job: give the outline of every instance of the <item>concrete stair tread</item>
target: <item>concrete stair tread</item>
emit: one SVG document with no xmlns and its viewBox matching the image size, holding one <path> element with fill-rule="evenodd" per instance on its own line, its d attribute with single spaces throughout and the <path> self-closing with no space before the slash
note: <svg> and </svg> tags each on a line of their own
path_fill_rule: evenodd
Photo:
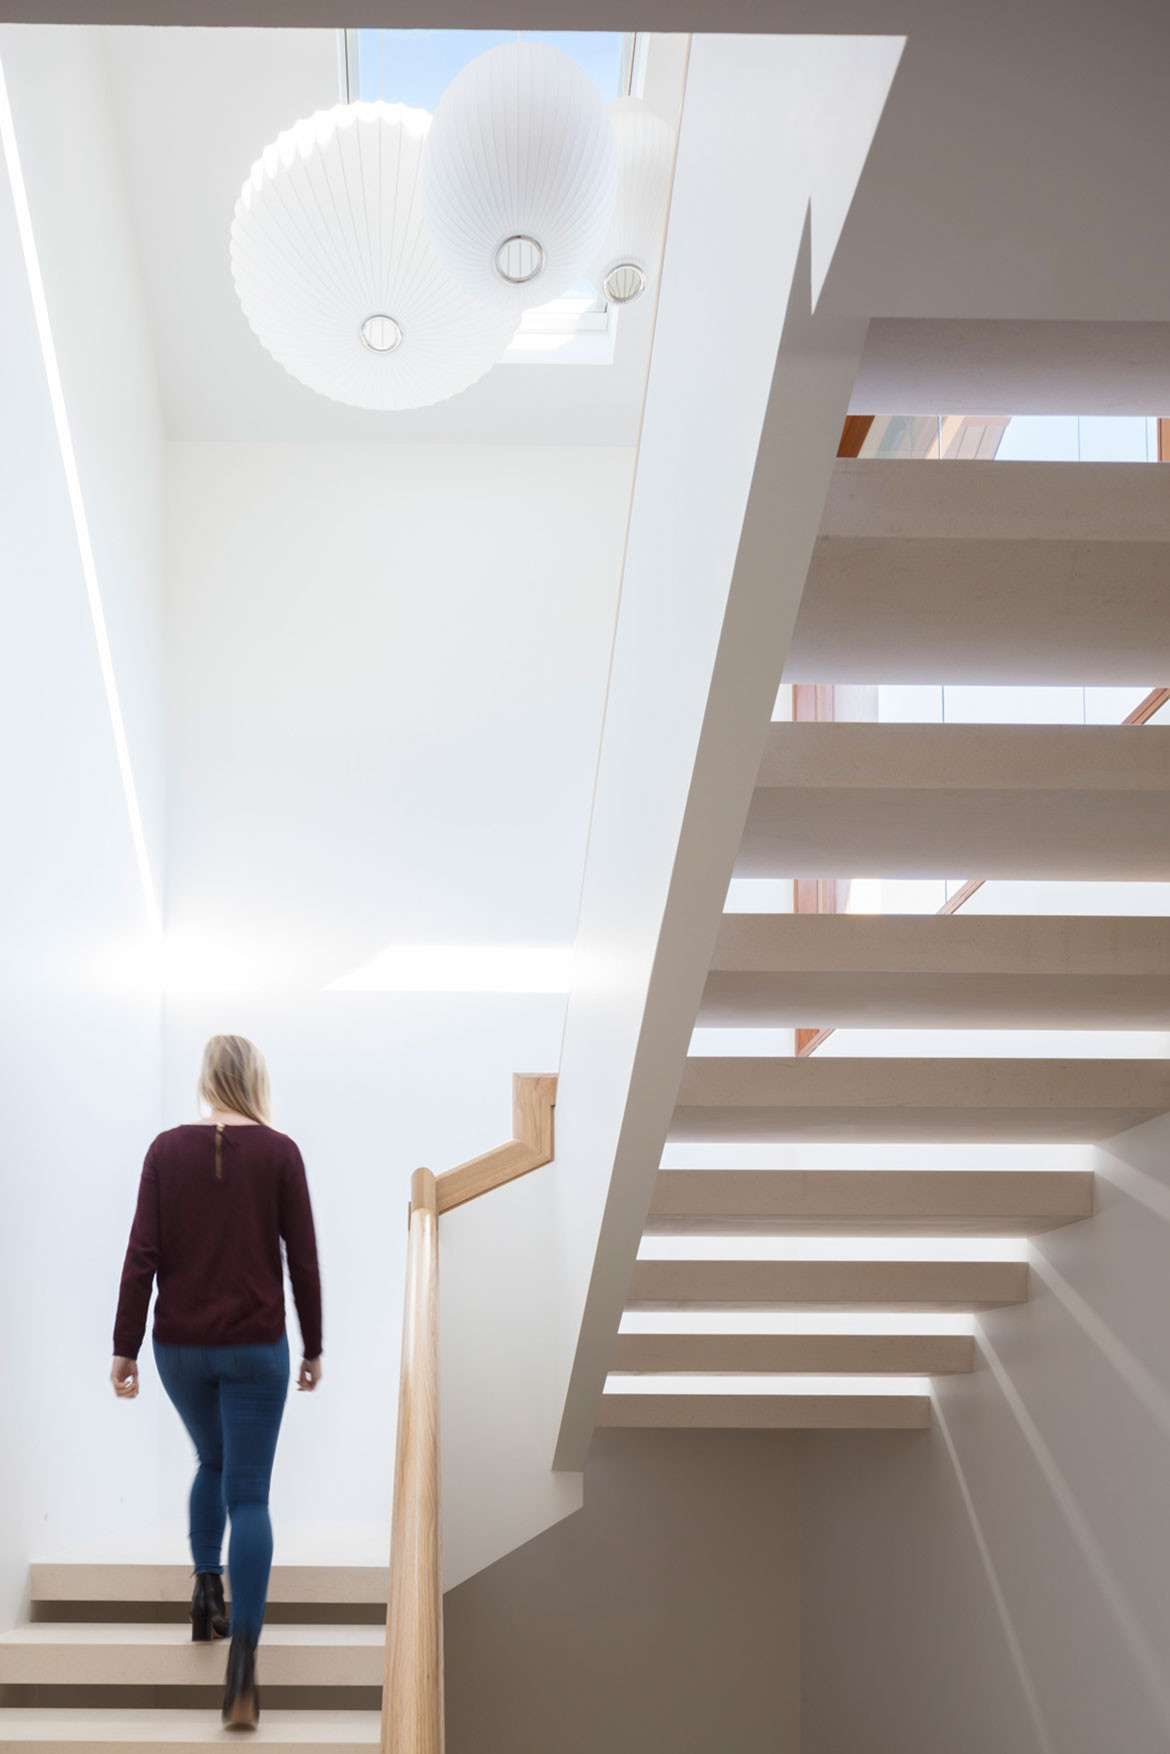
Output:
<svg viewBox="0 0 1170 1754">
<path fill-rule="evenodd" d="M 46 1561 L 34 1563 L 29 1574 L 32 1601 L 185 1603 L 190 1601 L 193 1584 L 190 1563 L 125 1563 L 101 1561 Z M 272 1603 L 385 1605 L 388 1588 L 387 1565 L 345 1565 L 275 1564 L 272 1569 L 268 1597 Z"/>
<path fill-rule="evenodd" d="M 630 1332 L 617 1335 L 609 1369 L 615 1373 L 642 1374 L 848 1374 L 932 1375 L 971 1371 L 974 1367 L 974 1340 L 971 1334 L 668 1334 Z"/>
<path fill-rule="evenodd" d="M 860 460 L 837 463 L 802 599 L 784 677 L 789 682 L 904 683 L 973 682 L 1145 684 L 1170 666 L 1170 604 L 1165 588 L 1170 556 L 1163 480 L 1149 464 L 996 462 L 994 468 L 942 467 L 933 462 Z"/>
<path fill-rule="evenodd" d="M 1170 920 L 1150 918 L 972 915 L 876 916 L 840 914 L 724 915 L 697 1020 L 703 1027 L 805 1026 L 812 1017 L 821 1025 L 895 1025 L 904 1023 L 1022 1027 L 1162 1028 L 1170 1021 Z"/>
<path fill-rule="evenodd" d="M 1170 795 L 1170 725 L 1123 726 L 1030 724 L 863 722 L 794 723 L 777 720 L 769 726 L 757 779 L 759 788 L 781 787 L 795 792 L 852 790 L 865 785 L 880 791 L 911 789 L 931 792 L 955 789 L 973 793 L 1095 792 L 1103 788 L 1137 794 Z"/>
<path fill-rule="evenodd" d="M 1170 725 L 1119 727 L 825 723 L 778 723 L 769 731 L 736 866 L 738 876 L 876 876 L 1121 879 L 1170 877 Z"/>
<path fill-rule="evenodd" d="M 934 1234 L 1032 1235 L 1081 1220 L 1093 1214 L 1094 1186 L 1092 1171 L 946 1170 L 674 1170 L 659 1170 L 645 1227 L 648 1234 L 677 1233 L 718 1234 L 901 1234 L 924 1231 Z"/>
<path fill-rule="evenodd" d="M 605 1393 L 596 1423 L 603 1428 L 765 1429 L 923 1429 L 931 1423 L 929 1395 L 851 1395 L 647 1394 Z"/>
<path fill-rule="evenodd" d="M 1020 538 L 1033 543 L 1062 539 L 1103 541 L 1120 548 L 1151 541 L 1170 548 L 1170 530 L 1167 526 L 1164 479 L 1146 462 L 1110 462 L 997 460 L 993 470 L 937 468 L 934 460 L 868 458 L 840 460 L 835 464 L 821 534 L 827 538 L 992 540 Z"/>
<path fill-rule="evenodd" d="M 1028 1266 L 1020 1261 L 849 1260 L 638 1259 L 632 1271 L 627 1302 L 632 1308 L 673 1309 L 731 1306 L 748 1309 L 844 1310 L 848 1309 L 970 1311 L 1025 1302 L 1028 1295 Z"/>
<path fill-rule="evenodd" d="M 691 1056 L 686 1063 L 669 1134 L 671 1141 L 776 1142 L 805 1139 L 881 1141 L 935 1140 L 1092 1141 L 1106 1138 L 1170 1110 L 1170 1065 L 1158 1059 L 844 1057 L 824 1055 L 805 1057 Z"/>
<path fill-rule="evenodd" d="M 22 1754 L 26 1747 L 47 1754 L 56 1749 L 73 1751 L 86 1748 L 157 1747 L 179 1754 L 240 1740 L 221 1728 L 218 1714 L 209 1710 L 5 1708 L 0 1709 L 0 1748 L 8 1754 Z M 248 1745 L 283 1749 L 352 1747 L 377 1748 L 380 1736 L 380 1715 L 369 1711 L 293 1711 L 265 1709 L 257 1729 L 248 1736 Z"/>
</svg>

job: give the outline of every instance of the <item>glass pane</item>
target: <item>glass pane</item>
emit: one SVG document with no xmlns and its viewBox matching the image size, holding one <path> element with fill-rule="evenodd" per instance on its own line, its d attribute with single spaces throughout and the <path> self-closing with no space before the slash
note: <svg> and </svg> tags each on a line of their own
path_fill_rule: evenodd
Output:
<svg viewBox="0 0 1170 1754">
<path fill-rule="evenodd" d="M 1139 416 L 1112 417 L 1106 416 L 1080 416 L 1080 461 L 1114 461 L 1144 462 L 1148 460 L 1147 435 L 1148 420 Z"/>
<path fill-rule="evenodd" d="M 620 94 L 623 36 L 618 32 L 520 32 L 505 30 L 363 29 L 356 32 L 358 48 L 358 90 L 355 95 L 362 99 L 404 103 L 433 113 L 444 91 L 458 72 L 480 54 L 503 43 L 519 39 L 544 42 L 572 56 L 594 80 L 606 102 Z"/>
<path fill-rule="evenodd" d="M 521 39 L 542 42 L 559 49 L 578 62 L 594 81 L 607 103 L 621 94 L 621 82 L 623 39 L 622 33 L 594 31 L 522 31 L 517 33 Z"/>
<path fill-rule="evenodd" d="M 1047 415 L 983 416 L 941 415 L 876 415 L 858 453 L 862 458 L 1027 461 L 1154 462 L 1158 459 L 1157 418 L 1145 416 Z"/>
<path fill-rule="evenodd" d="M 1016 416 L 1012 418 L 1005 432 L 997 453 L 998 460 L 1078 461 L 1078 418 L 1074 415 L 1053 416 Z"/>
</svg>

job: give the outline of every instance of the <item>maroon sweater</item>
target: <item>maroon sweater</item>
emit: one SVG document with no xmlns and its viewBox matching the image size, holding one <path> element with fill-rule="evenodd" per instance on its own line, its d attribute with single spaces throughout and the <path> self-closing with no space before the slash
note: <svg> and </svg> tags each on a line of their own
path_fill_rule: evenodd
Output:
<svg viewBox="0 0 1170 1754">
<path fill-rule="evenodd" d="M 153 1334 L 163 1344 L 207 1346 L 275 1343 L 286 1330 L 281 1245 L 283 1237 L 306 1359 L 321 1354 L 321 1301 L 314 1226 L 303 1161 L 294 1141 L 264 1125 L 224 1125 L 218 1151 L 214 1124 L 181 1125 L 157 1136 L 146 1154 L 122 1277 L 113 1341 L 115 1355 L 135 1359 L 142 1343 L 154 1277 L 159 1280 Z"/>
</svg>

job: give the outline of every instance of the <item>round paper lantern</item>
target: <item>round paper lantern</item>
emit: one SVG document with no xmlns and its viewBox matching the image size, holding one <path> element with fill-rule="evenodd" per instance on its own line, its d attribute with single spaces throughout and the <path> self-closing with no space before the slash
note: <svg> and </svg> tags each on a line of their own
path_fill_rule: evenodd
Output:
<svg viewBox="0 0 1170 1754">
<path fill-rule="evenodd" d="M 254 166 L 237 202 L 231 235 L 231 268 L 244 313 L 263 346 L 290 374 L 308 387 L 345 404 L 379 410 L 408 410 L 441 401 L 473 384 L 498 360 L 518 325 L 517 314 L 484 306 L 461 289 L 436 256 L 424 222 L 418 185 L 429 118 L 426 112 L 380 102 L 346 105 L 316 114 L 278 136 Z"/>
<path fill-rule="evenodd" d="M 618 148 L 618 189 L 610 227 L 591 268 L 591 279 L 612 303 L 630 303 L 652 284 L 658 272 L 673 170 L 674 137 L 667 123 L 640 99 L 624 96 L 608 106 Z"/>
<path fill-rule="evenodd" d="M 456 76 L 438 104 L 424 154 L 423 193 L 425 212 L 435 247 L 452 274 L 469 293 L 498 307 L 520 311 L 555 299 L 586 271 L 608 228 L 617 187 L 617 150 L 613 129 L 597 88 L 582 68 L 564 53 L 542 44 L 519 40 L 482 53 Z"/>
</svg>

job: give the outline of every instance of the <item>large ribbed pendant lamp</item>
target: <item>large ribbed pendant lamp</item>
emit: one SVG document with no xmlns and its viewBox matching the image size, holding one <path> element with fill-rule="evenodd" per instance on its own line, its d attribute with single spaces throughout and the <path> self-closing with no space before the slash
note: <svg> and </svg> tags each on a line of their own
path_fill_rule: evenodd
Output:
<svg viewBox="0 0 1170 1754">
<path fill-rule="evenodd" d="M 543 304 L 563 293 L 586 271 L 608 229 L 617 188 L 617 150 L 613 127 L 596 86 L 579 65 L 559 50 L 526 40 L 493 47 L 457 74 L 438 104 L 424 154 L 423 195 L 427 222 L 438 254 L 463 289 L 494 307 L 516 311 Z"/>
<path fill-rule="evenodd" d="M 374 410 L 408 410 L 440 401 L 474 384 L 499 358 L 517 327 L 519 312 L 478 301 L 457 283 L 437 255 L 424 222 L 419 181 L 430 118 L 426 112 L 392 104 L 362 102 L 318 113 L 281 134 L 256 162 L 237 202 L 231 236 L 231 269 L 245 315 L 265 349 L 299 382 L 337 401 Z"/>
</svg>

